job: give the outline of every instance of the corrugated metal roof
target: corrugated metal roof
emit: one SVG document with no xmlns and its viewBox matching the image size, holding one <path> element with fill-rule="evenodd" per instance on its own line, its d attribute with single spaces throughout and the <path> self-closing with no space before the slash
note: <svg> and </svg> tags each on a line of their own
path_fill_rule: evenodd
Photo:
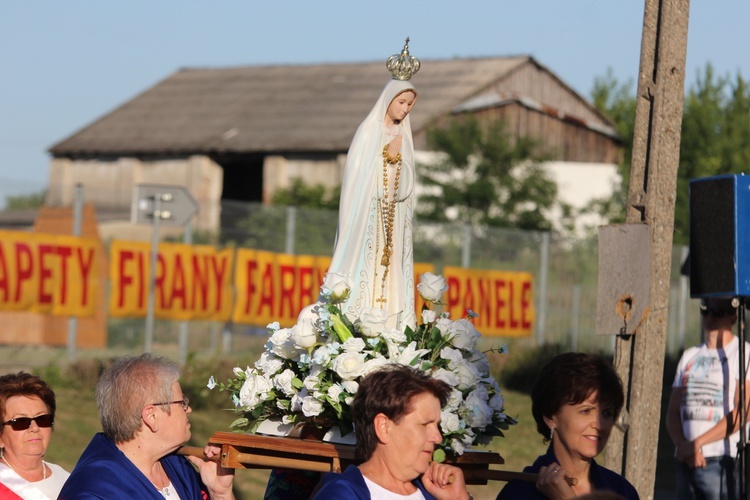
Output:
<svg viewBox="0 0 750 500">
<path fill-rule="evenodd" d="M 99 155 L 282 152 L 307 151 L 346 151 L 356 128 L 370 109 L 390 76 L 383 62 L 375 63 L 268 66 L 180 70 L 96 121 L 50 148 L 50 152 L 57 156 Z M 415 132 L 524 64 L 535 63 L 530 56 L 516 57 L 423 61 L 422 69 L 411 79 L 419 93 L 419 102 L 412 114 L 412 127 Z"/>
</svg>

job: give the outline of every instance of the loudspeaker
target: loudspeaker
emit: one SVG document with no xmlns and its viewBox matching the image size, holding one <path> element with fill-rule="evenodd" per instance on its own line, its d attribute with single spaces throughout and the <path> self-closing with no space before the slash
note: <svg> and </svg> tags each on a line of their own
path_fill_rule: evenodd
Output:
<svg viewBox="0 0 750 500">
<path fill-rule="evenodd" d="M 695 179 L 690 181 L 690 280 L 691 298 L 750 296 L 750 177 L 743 174 L 737 174 Z"/>
</svg>

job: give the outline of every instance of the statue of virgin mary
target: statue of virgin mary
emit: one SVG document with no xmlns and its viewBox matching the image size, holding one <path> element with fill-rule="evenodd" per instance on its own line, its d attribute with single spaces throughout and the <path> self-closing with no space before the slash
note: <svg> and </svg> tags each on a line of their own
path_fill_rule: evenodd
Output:
<svg viewBox="0 0 750 500">
<path fill-rule="evenodd" d="M 342 184 L 337 235 L 329 271 L 347 276 L 351 287 L 350 297 L 341 306 L 342 311 L 354 321 L 367 307 L 386 311 L 386 327 L 402 329 L 406 326 L 416 327 L 412 235 L 412 221 L 414 206 L 415 169 L 412 133 L 408 114 L 417 99 L 417 91 L 408 80 L 419 68 L 419 61 L 408 55 L 408 39 L 400 56 L 391 56 L 387 65 L 395 77 L 384 88 L 371 111 L 357 129 L 346 157 Z"/>
</svg>

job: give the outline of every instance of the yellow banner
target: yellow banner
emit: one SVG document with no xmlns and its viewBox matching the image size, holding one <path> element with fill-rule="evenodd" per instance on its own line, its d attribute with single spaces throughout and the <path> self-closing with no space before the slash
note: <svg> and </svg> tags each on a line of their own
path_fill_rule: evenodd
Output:
<svg viewBox="0 0 750 500">
<path fill-rule="evenodd" d="M 237 295 L 233 316 L 233 322 L 264 326 L 277 320 L 284 328 L 296 323 L 297 317 L 301 309 L 317 301 L 320 287 L 331 259 L 327 257 L 282 254 L 248 249 L 237 249 L 237 264 L 235 270 L 235 283 Z"/>
<path fill-rule="evenodd" d="M 231 315 L 232 303 L 232 275 L 233 253 L 231 249 L 219 251 L 212 246 L 159 243 L 155 281 L 155 296 L 154 309 L 156 317 L 175 320 L 197 320 L 228 321 Z M 147 314 L 151 255 L 149 243 L 113 241 L 110 246 L 110 315 L 116 317 L 143 317 Z"/>
<path fill-rule="evenodd" d="M 444 310 L 450 312 L 450 316 L 453 320 L 466 317 L 468 309 L 480 315 L 472 321 L 482 335 L 514 337 L 530 336 L 532 332 L 535 312 L 533 302 L 533 274 L 525 272 L 513 272 L 474 270 L 456 267 L 445 267 L 443 272 L 449 286 L 449 291 L 443 296 Z"/>
<path fill-rule="evenodd" d="M 86 238 L 8 231 L 0 231 L 0 310 L 13 311 L 27 311 L 68 316 L 93 316 L 98 293 L 97 279 L 94 272 L 98 255 L 96 250 L 97 242 L 94 238 Z"/>
</svg>

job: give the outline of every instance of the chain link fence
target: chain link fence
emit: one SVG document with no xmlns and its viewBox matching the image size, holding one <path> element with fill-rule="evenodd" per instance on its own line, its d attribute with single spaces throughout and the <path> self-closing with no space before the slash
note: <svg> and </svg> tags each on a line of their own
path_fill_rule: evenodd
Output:
<svg viewBox="0 0 750 500">
<path fill-rule="evenodd" d="M 597 238 L 573 239 L 550 233 L 483 227 L 473 227 L 455 223 L 440 224 L 416 219 L 413 224 L 414 252 L 415 261 L 434 264 L 437 274 L 447 265 L 480 269 L 529 272 L 533 275 L 536 316 L 533 337 L 512 340 L 527 345 L 557 343 L 573 350 L 610 353 L 614 348 L 615 337 L 595 335 L 598 271 Z M 282 253 L 331 256 L 337 223 L 337 211 L 221 201 L 221 226 L 214 231 L 193 231 L 192 243 L 241 247 Z M 256 326 L 198 321 L 188 323 L 156 320 L 153 348 L 155 352 L 230 353 L 252 348 L 262 343 L 266 332 L 264 326 Z M 686 247 L 674 247 L 672 262 L 669 326 L 666 349 L 669 354 L 677 354 L 682 348 L 700 341 L 700 324 L 697 301 L 689 298 L 688 279 L 680 274 L 680 267 L 687 254 Z M 144 319 L 109 318 L 107 322 L 108 348 L 140 351 L 144 343 Z M 0 213 L 0 230 L 32 230 L 39 200 L 31 191 L 27 196 L 14 195 L 12 206 L 7 203 Z M 111 211 L 98 215 L 100 220 L 127 220 L 129 207 L 122 207 L 118 216 Z M 181 242 L 184 238 L 173 233 L 167 240 Z M 22 199 L 28 199 L 31 205 L 23 207 Z M 492 338 L 493 343 L 506 339 Z"/>
</svg>

